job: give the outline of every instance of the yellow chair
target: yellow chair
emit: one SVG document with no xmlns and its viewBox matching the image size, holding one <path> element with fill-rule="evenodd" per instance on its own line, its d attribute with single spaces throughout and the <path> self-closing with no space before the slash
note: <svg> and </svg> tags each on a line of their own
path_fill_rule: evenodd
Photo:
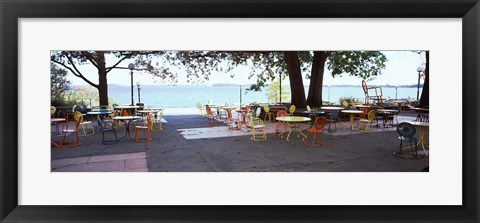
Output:
<svg viewBox="0 0 480 223">
<path fill-rule="evenodd" d="M 75 113 L 74 111 L 74 120 L 76 121 L 80 120 L 80 124 L 82 127 L 83 133 L 84 134 L 80 136 L 83 136 L 94 135 L 94 127 L 91 121 L 83 121 L 83 116 L 80 112 L 76 111 Z M 86 127 L 87 125 L 91 125 L 90 126 L 92 130 L 90 134 L 89 132 L 87 135 Z"/>
<path fill-rule="evenodd" d="M 264 105 L 264 107 L 265 115 L 264 120 L 265 122 L 268 116 L 269 122 L 272 122 L 272 116 L 274 116 L 273 112 L 270 112 L 270 109 L 268 105 Z"/>
<path fill-rule="evenodd" d="M 261 119 L 253 117 L 252 113 L 249 114 L 249 118 L 250 124 L 249 122 L 250 127 L 252 130 L 252 135 L 251 140 L 256 141 L 262 141 L 266 140 L 266 135 L 264 122 Z M 256 134 L 256 129 L 261 129 L 262 133 L 261 137 L 259 139 L 258 136 Z"/>
<path fill-rule="evenodd" d="M 296 109 L 295 105 L 291 105 L 289 108 L 289 114 L 287 115 L 292 116 L 293 116 Z"/>
<path fill-rule="evenodd" d="M 153 124 L 151 115 L 148 115 L 147 118 L 147 123 L 146 121 L 145 125 L 139 125 L 135 126 L 136 129 L 135 134 L 135 138 L 136 142 L 146 142 L 151 141 L 150 133 L 152 128 L 152 124 Z M 139 137 L 139 134 L 141 130 L 146 130 L 145 137 Z"/>
<path fill-rule="evenodd" d="M 204 116 L 204 112 L 205 113 L 203 109 L 202 105 L 199 101 L 197 104 L 198 114 L 202 116 Z"/>
<path fill-rule="evenodd" d="M 376 111 L 374 110 L 372 110 L 368 112 L 368 114 L 367 119 L 363 118 L 359 119 L 359 126 L 361 122 L 363 125 L 363 129 L 361 129 L 359 130 L 368 131 L 367 124 L 371 124 L 370 125 L 373 123 L 373 119 L 374 119 L 376 115 Z"/>
<path fill-rule="evenodd" d="M 51 106 L 51 118 L 54 118 L 54 115 L 56 111 L 56 108 L 53 106 Z"/>
<path fill-rule="evenodd" d="M 349 103 L 346 101 L 342 101 L 343 108 L 344 107 L 346 108 L 349 107 Z"/>
</svg>

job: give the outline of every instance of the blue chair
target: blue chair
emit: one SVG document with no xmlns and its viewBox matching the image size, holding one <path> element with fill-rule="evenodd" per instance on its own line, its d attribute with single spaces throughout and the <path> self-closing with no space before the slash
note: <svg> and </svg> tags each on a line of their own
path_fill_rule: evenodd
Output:
<svg viewBox="0 0 480 223">
<path fill-rule="evenodd" d="M 327 118 L 328 126 L 328 131 L 330 132 L 335 131 L 337 130 L 336 123 L 337 120 L 339 115 L 339 110 L 332 110 L 330 113 L 328 120 Z M 331 123 L 333 123 L 335 128 L 334 130 L 331 130 Z"/>
<path fill-rule="evenodd" d="M 102 144 L 114 144 L 118 143 L 119 140 L 118 140 L 116 128 L 114 125 L 108 125 L 100 118 L 98 118 L 98 125 L 102 133 Z M 105 140 L 105 134 L 106 132 L 110 132 L 114 134 L 115 140 Z"/>
</svg>

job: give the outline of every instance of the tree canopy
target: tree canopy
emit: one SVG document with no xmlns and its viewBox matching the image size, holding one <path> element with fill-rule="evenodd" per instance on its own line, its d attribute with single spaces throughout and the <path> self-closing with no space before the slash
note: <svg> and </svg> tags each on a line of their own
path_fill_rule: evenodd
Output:
<svg viewBox="0 0 480 223">
<path fill-rule="evenodd" d="M 280 67 L 290 79 L 291 102 L 300 108 L 305 107 L 307 103 L 312 106 L 319 106 L 322 102 L 322 96 L 321 92 L 325 65 L 332 71 L 332 76 L 339 76 L 346 74 L 358 77 L 362 79 L 369 79 L 381 74 L 386 58 L 380 51 L 53 51 L 51 55 L 52 62 L 59 64 L 92 86 L 98 89 L 101 105 L 108 104 L 108 95 L 107 74 L 113 69 L 128 69 L 120 66 L 121 62 L 127 59 L 133 59 L 137 70 L 141 70 L 163 79 L 169 79 L 173 81 L 177 80 L 178 74 L 169 69 L 175 67 L 187 73 L 187 79 L 194 81 L 208 81 L 212 71 L 222 72 L 233 77 L 232 69 L 239 66 L 251 66 L 248 78 L 256 78 L 256 83 L 249 89 L 260 90 L 268 81 L 272 81 L 279 75 L 277 71 Z M 76 66 L 90 64 L 96 67 L 98 71 L 98 83 L 86 78 Z M 310 88 L 307 100 L 304 93 L 302 71 L 310 80 Z M 113 55 L 116 61 L 107 65 L 105 55 Z"/>
</svg>

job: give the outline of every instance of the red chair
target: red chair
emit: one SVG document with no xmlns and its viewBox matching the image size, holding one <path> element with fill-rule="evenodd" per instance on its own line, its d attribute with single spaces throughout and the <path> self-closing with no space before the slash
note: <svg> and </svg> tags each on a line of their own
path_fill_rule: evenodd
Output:
<svg viewBox="0 0 480 223">
<path fill-rule="evenodd" d="M 318 142 L 318 134 L 323 135 L 323 130 L 326 124 L 326 120 L 327 121 L 325 117 L 317 117 L 315 121 L 313 127 L 308 129 L 307 130 L 305 141 L 305 145 L 310 147 L 313 146 L 325 146 L 325 140 L 322 136 L 323 140 L 320 142 Z M 310 133 L 313 134 L 313 138 L 311 142 L 309 144 L 308 139 L 308 137 Z"/>
<path fill-rule="evenodd" d="M 153 123 L 152 122 L 151 115 L 148 115 L 147 118 L 147 123 L 146 121 L 145 125 L 141 125 L 135 126 L 136 130 L 135 135 L 135 140 L 138 142 L 146 142 L 151 141 L 150 133 L 152 128 Z M 146 131 L 145 135 L 147 136 L 139 138 L 139 134 L 141 130 L 145 130 Z"/>
<path fill-rule="evenodd" d="M 384 107 L 383 100 L 382 96 L 383 98 L 382 88 L 378 87 L 368 87 L 366 81 L 364 80 L 362 80 L 362 86 L 365 96 L 365 104 L 369 104 L 370 100 L 376 102 L 378 107 L 382 108 Z M 372 95 L 368 92 L 372 90 L 374 91 L 371 93 L 375 93 L 375 95 Z"/>
<path fill-rule="evenodd" d="M 280 126 L 282 126 L 283 124 L 284 130 L 285 132 L 287 129 L 287 124 L 284 122 L 277 121 L 275 130 L 275 134 L 278 134 L 283 133 L 279 131 Z M 277 112 L 276 117 L 281 117 L 288 116 L 288 114 L 285 110 L 281 110 Z"/>
</svg>

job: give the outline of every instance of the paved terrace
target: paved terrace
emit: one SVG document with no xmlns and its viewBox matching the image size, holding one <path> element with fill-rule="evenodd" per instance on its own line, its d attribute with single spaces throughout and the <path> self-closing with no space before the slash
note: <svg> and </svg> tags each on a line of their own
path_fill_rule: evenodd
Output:
<svg viewBox="0 0 480 223">
<path fill-rule="evenodd" d="M 151 135 L 153 139 L 147 143 L 138 143 L 133 139 L 127 138 L 117 144 L 109 145 L 101 145 L 101 133 L 97 131 L 93 136 L 80 136 L 81 145 L 73 148 L 57 148 L 52 146 L 51 153 L 52 163 L 51 167 L 53 172 L 182 172 L 317 172 L 405 172 L 420 171 L 429 165 L 429 158 L 413 159 L 407 159 L 396 157 L 392 155 L 399 145 L 398 135 L 395 128 L 371 127 L 369 132 L 362 132 L 349 129 L 349 121 L 337 123 L 337 132 L 325 132 L 324 136 L 327 144 L 325 147 L 306 147 L 303 142 L 292 133 L 289 143 L 274 134 L 275 124 L 267 122 L 267 141 L 255 142 L 250 140 L 251 134 L 250 130 L 245 127 L 241 130 L 228 130 L 227 126 L 223 124 L 211 127 L 207 125 L 208 121 L 206 117 L 195 115 L 164 115 L 163 131 L 152 131 Z M 402 112 L 399 117 L 399 122 L 414 120 L 414 114 Z M 125 131 L 125 126 L 119 126 L 117 135 L 122 136 Z M 301 128 L 307 128 L 309 124 L 304 124 Z M 420 147 L 418 153 L 423 153 Z"/>
</svg>

